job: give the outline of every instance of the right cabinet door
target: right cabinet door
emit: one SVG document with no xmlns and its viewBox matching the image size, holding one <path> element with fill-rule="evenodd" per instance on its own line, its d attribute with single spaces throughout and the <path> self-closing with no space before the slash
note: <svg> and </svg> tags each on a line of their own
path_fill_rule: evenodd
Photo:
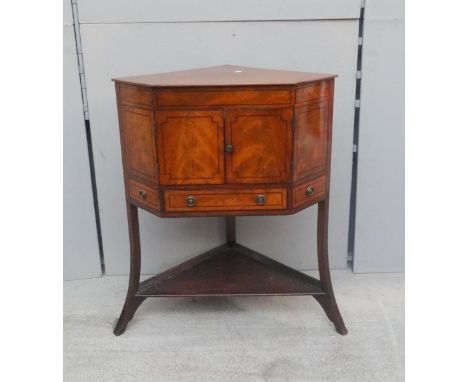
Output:
<svg viewBox="0 0 468 382">
<path fill-rule="evenodd" d="M 226 144 L 226 180 L 230 183 L 277 183 L 287 181 L 290 174 L 292 139 L 292 110 L 287 108 L 279 109 L 248 109 L 231 111 L 227 112 L 225 144 Z"/>
</svg>

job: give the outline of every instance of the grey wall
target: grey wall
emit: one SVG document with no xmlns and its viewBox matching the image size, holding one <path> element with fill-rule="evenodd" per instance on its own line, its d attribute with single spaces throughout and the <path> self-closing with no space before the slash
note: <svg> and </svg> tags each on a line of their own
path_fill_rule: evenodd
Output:
<svg viewBox="0 0 468 382">
<path fill-rule="evenodd" d="M 357 190 L 354 272 L 404 271 L 404 0 L 390 1 L 367 0 L 365 12 L 361 104 Z"/>
<path fill-rule="evenodd" d="M 227 63 L 272 68 L 337 73 L 334 118 L 330 219 L 330 258 L 333 269 L 346 267 L 350 193 L 355 81 L 360 0 L 178 0 L 101 0 L 77 0 L 78 4 L 93 142 L 106 270 L 108 274 L 128 274 L 128 240 L 117 115 L 112 77 L 186 69 Z M 367 0 L 366 13 L 358 179 L 355 262 L 354 268 L 356 272 L 401 270 L 403 259 L 403 125 L 402 121 L 403 53 L 403 2 Z M 65 187 L 65 276 L 70 278 L 100 275 L 87 157 L 73 37 L 70 1 L 64 0 L 65 90 Z M 160 219 L 141 210 L 142 271 L 149 274 L 156 273 L 224 241 L 223 220 L 218 218 Z M 316 268 L 315 250 L 316 208 L 312 207 L 296 215 L 284 217 L 244 217 L 238 219 L 238 239 L 242 243 L 301 270 Z"/>
<path fill-rule="evenodd" d="M 235 0 L 141 0 L 137 1 L 125 0 L 78 0 L 80 13 L 80 23 L 133 23 L 178 22 L 196 21 L 200 22 L 213 21 L 248 21 L 271 20 L 307 20 L 330 19 L 351 19 L 359 16 L 360 0 Z"/>
<path fill-rule="evenodd" d="M 194 68 L 228 63 L 273 68 L 337 73 L 332 176 L 330 251 L 331 265 L 338 269 L 346 266 L 353 118 L 354 88 L 359 2 L 296 1 L 297 8 L 287 1 L 272 1 L 267 8 L 264 1 L 242 2 L 221 2 L 230 9 L 219 7 L 219 1 L 185 1 L 186 7 L 174 7 L 172 2 L 163 1 L 147 2 L 140 6 L 124 1 L 112 2 L 113 12 L 108 12 L 111 3 L 80 0 L 79 4 L 82 41 L 86 74 L 91 125 L 93 136 L 106 270 L 110 274 L 126 274 L 128 270 L 128 242 L 125 212 L 125 203 L 115 97 L 111 77 Z M 142 247 L 142 272 L 155 273 L 221 243 L 224 239 L 223 220 L 218 218 L 161 219 L 141 211 Z M 315 250 L 316 209 L 311 209 L 290 217 L 241 218 L 238 225 L 240 242 L 300 269 L 316 269 Z M 252 19 L 265 21 L 225 22 L 228 14 L 233 19 Z M 321 20 L 303 20 L 315 16 Z M 268 21 L 291 19 L 287 21 Z"/>
<path fill-rule="evenodd" d="M 101 276 L 101 271 L 92 196 L 90 171 L 84 121 L 75 42 L 70 2 L 64 2 L 64 24 L 63 28 L 64 46 L 63 66 L 64 70 L 63 78 L 64 82 L 64 135 L 63 147 L 64 153 L 64 186 L 63 190 L 64 238 L 64 279 L 72 279 Z"/>
</svg>

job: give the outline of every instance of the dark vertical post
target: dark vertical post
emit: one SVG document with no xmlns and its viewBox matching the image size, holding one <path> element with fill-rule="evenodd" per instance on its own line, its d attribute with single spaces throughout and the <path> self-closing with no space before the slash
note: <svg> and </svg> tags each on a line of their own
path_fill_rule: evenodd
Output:
<svg viewBox="0 0 468 382">
<path fill-rule="evenodd" d="M 317 248 L 319 271 L 322 288 L 325 292 L 329 292 L 333 293 L 332 286 L 331 278 L 329 269 L 328 248 L 328 223 L 329 203 L 328 198 L 318 203 L 318 213 L 317 236 Z"/>
<path fill-rule="evenodd" d="M 229 246 L 233 246 L 235 244 L 236 240 L 236 227 L 235 216 L 227 216 L 225 217 L 226 231 L 226 241 Z"/>
<path fill-rule="evenodd" d="M 135 297 L 139 287 L 141 264 L 141 254 L 139 228 L 138 211 L 137 207 L 131 204 L 127 200 L 127 211 L 128 227 L 130 243 L 130 269 L 129 282 L 127 294 L 123 309 L 114 330 L 114 335 L 120 335 L 125 332 L 126 327 L 129 321 L 132 319 L 135 312 L 139 306 L 145 299 L 145 297 Z"/>
<path fill-rule="evenodd" d="M 329 204 L 328 196 L 326 199 L 319 202 L 318 207 L 317 243 L 317 251 L 320 279 L 322 288 L 325 293 L 324 295 L 313 295 L 320 304 L 329 318 L 333 322 L 338 333 L 344 335 L 348 333 L 347 329 L 340 314 L 334 295 L 330 273 L 328 254 L 328 226 Z"/>
</svg>

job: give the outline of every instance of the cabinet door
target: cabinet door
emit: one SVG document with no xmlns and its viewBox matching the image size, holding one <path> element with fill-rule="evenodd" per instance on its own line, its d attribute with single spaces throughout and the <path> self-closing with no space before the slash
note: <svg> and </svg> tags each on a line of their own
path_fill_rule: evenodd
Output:
<svg viewBox="0 0 468 382">
<path fill-rule="evenodd" d="M 290 173 L 292 144 L 292 129 L 291 125 L 292 109 L 252 109 L 231 111 L 227 113 L 226 130 L 226 173 L 227 181 L 231 183 L 277 183 L 287 181 Z"/>
<path fill-rule="evenodd" d="M 217 184 L 224 183 L 224 126 L 222 113 L 217 111 L 166 111 L 155 113 L 157 126 L 157 138 L 160 167 L 160 183 L 165 185 L 178 184 Z"/>
</svg>

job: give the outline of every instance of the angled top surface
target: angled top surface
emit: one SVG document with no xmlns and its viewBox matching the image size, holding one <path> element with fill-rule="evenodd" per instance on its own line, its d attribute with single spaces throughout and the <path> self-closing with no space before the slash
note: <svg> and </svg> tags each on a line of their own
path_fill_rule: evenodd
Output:
<svg viewBox="0 0 468 382">
<path fill-rule="evenodd" d="M 114 81 L 122 82 L 131 84 L 155 87 L 216 86 L 239 86 L 272 85 L 290 85 L 318 81 L 337 77 L 333 74 L 324 74 L 304 72 L 266 69 L 229 65 L 224 65 L 205 68 L 147 75 L 136 76 L 120 78 L 115 78 Z"/>
</svg>

